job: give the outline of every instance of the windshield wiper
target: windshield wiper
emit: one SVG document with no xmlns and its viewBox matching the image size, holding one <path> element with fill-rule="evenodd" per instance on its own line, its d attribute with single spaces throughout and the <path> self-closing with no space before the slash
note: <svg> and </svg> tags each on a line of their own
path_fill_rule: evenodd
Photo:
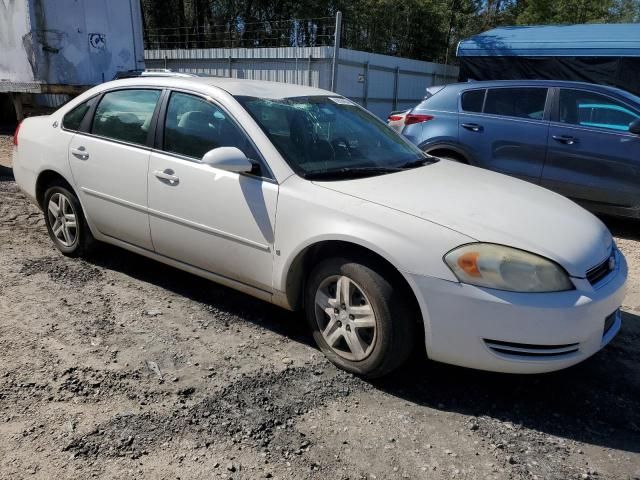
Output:
<svg viewBox="0 0 640 480">
<path fill-rule="evenodd" d="M 303 174 L 304 178 L 309 180 L 326 179 L 339 179 L 370 176 L 397 172 L 402 170 L 401 168 L 389 167 L 343 167 L 345 168 L 323 171 L 311 172 Z"/>
<path fill-rule="evenodd" d="M 408 162 L 399 166 L 398 168 L 403 169 L 409 169 L 423 166 L 435 163 L 440 160 L 436 157 L 432 156 L 428 156 L 428 157 Z"/>
</svg>

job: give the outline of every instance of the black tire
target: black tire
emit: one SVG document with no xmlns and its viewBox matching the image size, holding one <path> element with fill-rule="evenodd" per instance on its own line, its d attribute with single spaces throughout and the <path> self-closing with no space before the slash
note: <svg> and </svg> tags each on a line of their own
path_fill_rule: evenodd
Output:
<svg viewBox="0 0 640 480">
<path fill-rule="evenodd" d="M 312 269 L 305 286 L 305 313 L 315 341 L 320 349 L 330 361 L 340 368 L 367 378 L 376 378 L 386 375 L 403 364 L 413 351 L 415 341 L 416 313 L 406 293 L 393 285 L 392 280 L 395 276 L 382 265 L 364 256 L 330 258 L 320 262 Z M 316 299 L 316 293 L 323 284 L 337 276 L 344 276 L 353 281 L 357 288 L 362 290 L 373 310 L 376 326 L 375 341 L 371 343 L 371 351 L 365 358 L 358 360 L 345 359 L 339 351 L 329 346 L 322 333 L 317 314 Z M 330 317 L 325 313 L 328 322 Z"/>
<path fill-rule="evenodd" d="M 96 242 L 88 226 L 79 201 L 76 195 L 65 182 L 57 180 L 49 185 L 45 191 L 43 203 L 43 209 L 45 221 L 49 235 L 56 247 L 65 255 L 71 257 L 78 257 L 88 254 Z M 68 202 L 71 209 L 76 219 L 75 235 L 74 240 L 67 245 L 54 233 L 52 221 L 52 214 L 49 210 L 49 205 L 52 198 L 57 195 L 63 195 Z"/>
</svg>

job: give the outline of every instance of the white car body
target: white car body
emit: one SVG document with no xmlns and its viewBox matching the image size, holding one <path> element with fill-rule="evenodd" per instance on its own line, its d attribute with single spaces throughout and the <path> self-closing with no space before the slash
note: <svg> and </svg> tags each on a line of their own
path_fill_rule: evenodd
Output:
<svg viewBox="0 0 640 480">
<path fill-rule="evenodd" d="M 619 308 L 623 300 L 628 267 L 606 227 L 597 218 L 565 198 L 525 182 L 477 168 L 446 161 L 398 173 L 341 181 L 309 181 L 296 174 L 252 117 L 234 97 L 239 95 L 278 98 L 338 95 L 302 86 L 219 78 L 146 78 L 118 80 L 93 88 L 49 116 L 27 118 L 21 126 L 13 161 L 14 175 L 21 189 L 42 208 L 39 179 L 54 174 L 64 178 L 77 193 L 93 237 L 245 292 L 288 309 L 298 308 L 303 273 L 301 260 L 309 248 L 322 242 L 348 242 L 375 253 L 394 266 L 407 282 L 421 309 L 427 355 L 434 360 L 478 369 L 517 373 L 538 373 L 569 367 L 596 353 L 616 335 L 621 325 Z M 267 163 L 273 179 L 257 179 L 183 159 L 151 148 L 129 145 L 60 128 L 64 114 L 100 91 L 141 86 L 171 89 L 199 94 L 221 105 L 244 130 Z M 556 262 L 567 271 L 575 289 L 551 293 L 517 293 L 462 284 L 442 258 L 455 247 L 475 242 L 488 242 L 526 250 Z M 587 279 L 587 271 L 612 257 L 610 272 L 593 286 Z M 181 181 L 170 187 L 154 174 L 171 168 Z M 614 319 L 605 333 L 605 318 Z M 80 159 L 85 151 L 91 158 Z"/>
<path fill-rule="evenodd" d="M 405 125 L 405 120 L 406 114 L 410 111 L 405 111 L 393 112 L 387 117 L 387 122 L 388 126 L 401 135 L 403 129 Z"/>
</svg>

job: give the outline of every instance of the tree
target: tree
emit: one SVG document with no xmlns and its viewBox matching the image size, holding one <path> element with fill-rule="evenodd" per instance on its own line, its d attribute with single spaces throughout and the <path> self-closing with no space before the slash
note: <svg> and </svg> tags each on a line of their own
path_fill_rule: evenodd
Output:
<svg viewBox="0 0 640 480">
<path fill-rule="evenodd" d="M 640 3 L 636 0 L 565 0 L 561 1 L 547 0 L 520 0 L 523 5 L 517 19 L 517 23 L 522 25 L 545 24 L 569 24 L 592 23 L 628 22 L 639 21 Z"/>
<path fill-rule="evenodd" d="M 176 48 L 243 46 L 247 47 L 301 45 L 331 45 L 333 41 L 334 16 L 338 10 L 342 11 L 344 20 L 343 46 L 356 49 L 425 60 L 451 63 L 455 58 L 455 46 L 462 39 L 500 25 L 517 25 L 604 22 L 640 22 L 640 0 L 344 0 L 141 0 L 144 14 L 145 36 L 148 45 Z"/>
</svg>

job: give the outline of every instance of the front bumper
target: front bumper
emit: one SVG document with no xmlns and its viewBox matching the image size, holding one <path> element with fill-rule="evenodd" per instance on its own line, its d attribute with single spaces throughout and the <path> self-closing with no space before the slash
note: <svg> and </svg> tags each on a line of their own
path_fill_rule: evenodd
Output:
<svg viewBox="0 0 640 480">
<path fill-rule="evenodd" d="M 620 330 L 621 322 L 619 309 L 624 298 L 627 275 L 627 265 L 623 255 L 617 252 L 617 266 L 593 288 L 586 279 L 573 279 L 577 290 L 549 293 L 515 293 L 477 287 L 424 276 L 406 275 L 417 295 L 423 314 L 427 352 L 432 360 L 483 370 L 512 373 L 540 373 L 562 369 L 581 362 L 603 348 Z"/>
</svg>

